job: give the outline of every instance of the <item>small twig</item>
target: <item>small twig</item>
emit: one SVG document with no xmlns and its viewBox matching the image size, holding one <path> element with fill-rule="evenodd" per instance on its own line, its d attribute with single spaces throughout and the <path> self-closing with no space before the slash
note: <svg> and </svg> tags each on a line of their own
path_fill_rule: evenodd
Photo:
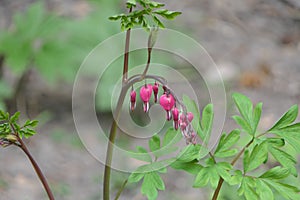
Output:
<svg viewBox="0 0 300 200">
<path fill-rule="evenodd" d="M 18 137 L 17 137 L 20 144 L 18 145 L 23 151 L 26 154 L 35 170 L 37 175 L 42 183 L 49 198 L 49 200 L 55 200 L 54 196 L 48 184 L 46 179 L 37 163 L 31 154 L 22 140 Z"/>
<path fill-rule="evenodd" d="M 149 37 L 148 38 L 148 57 L 146 66 L 143 73 L 142 74 L 141 79 L 143 79 L 146 75 L 148 71 L 150 65 L 151 57 L 152 50 L 157 38 L 157 34 L 158 28 L 153 28 L 150 33 Z"/>
<path fill-rule="evenodd" d="M 42 183 L 47 194 L 49 198 L 49 200 L 55 200 L 54 196 L 44 175 L 39 166 L 31 154 L 23 141 L 20 137 L 18 132 L 16 130 L 15 126 L 11 123 L 9 123 L 10 126 L 13 132 L 13 134 L 16 138 L 18 143 L 14 142 L 13 144 L 21 148 L 25 154 L 26 154 L 29 159 L 39 178 Z"/>
<path fill-rule="evenodd" d="M 246 149 L 247 148 L 254 142 L 254 138 L 252 138 L 251 141 L 249 141 L 245 147 L 238 153 L 231 163 L 232 166 L 235 165 L 235 164 L 237 161 L 239 159 Z M 220 177 L 217 187 L 213 195 L 212 200 L 217 200 L 219 193 L 223 184 L 224 180 L 222 177 Z"/>
<path fill-rule="evenodd" d="M 126 83 L 127 81 L 128 74 L 129 58 L 129 49 L 130 39 L 131 29 L 129 28 L 126 32 L 125 51 L 124 49 L 124 53 L 125 52 L 124 56 L 123 73 L 123 83 Z M 129 12 L 130 14 L 132 11 L 132 7 L 130 7 Z"/>
<path fill-rule="evenodd" d="M 123 183 L 116 196 L 114 200 L 118 200 L 126 185 L 128 181 L 128 179 L 126 179 Z"/>
</svg>

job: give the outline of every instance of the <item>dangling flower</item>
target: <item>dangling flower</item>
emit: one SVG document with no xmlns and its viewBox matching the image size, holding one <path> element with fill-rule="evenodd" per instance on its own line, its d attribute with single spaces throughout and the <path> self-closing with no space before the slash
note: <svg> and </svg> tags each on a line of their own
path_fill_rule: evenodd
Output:
<svg viewBox="0 0 300 200">
<path fill-rule="evenodd" d="M 146 83 L 142 88 L 141 86 L 140 93 L 140 97 L 144 104 L 143 103 L 144 112 L 148 112 L 149 108 L 149 101 L 151 97 L 152 92 L 153 88 L 152 90 L 152 85 L 150 84 L 146 85 Z"/>
<path fill-rule="evenodd" d="M 131 111 L 135 111 L 134 110 L 136 106 L 136 93 L 133 89 L 130 93 L 130 107 Z"/>
<path fill-rule="evenodd" d="M 159 87 L 159 85 L 156 81 L 153 86 L 154 100 L 155 104 L 157 102 L 157 98 Z"/>
<path fill-rule="evenodd" d="M 166 93 L 164 94 L 160 97 L 160 104 L 164 109 L 165 111 L 166 109 L 167 115 L 167 120 L 171 120 L 172 116 L 171 114 L 171 110 L 173 107 L 175 103 L 175 100 L 173 96 L 171 95 L 173 94 Z"/>
<path fill-rule="evenodd" d="M 187 118 L 189 122 L 193 122 L 192 121 L 194 117 L 193 113 L 189 112 L 187 114 Z"/>
<path fill-rule="evenodd" d="M 174 122 L 174 126 L 175 130 L 179 130 L 178 129 L 179 122 L 178 124 L 179 118 L 179 111 L 175 106 L 172 110 L 172 113 Z"/>
</svg>

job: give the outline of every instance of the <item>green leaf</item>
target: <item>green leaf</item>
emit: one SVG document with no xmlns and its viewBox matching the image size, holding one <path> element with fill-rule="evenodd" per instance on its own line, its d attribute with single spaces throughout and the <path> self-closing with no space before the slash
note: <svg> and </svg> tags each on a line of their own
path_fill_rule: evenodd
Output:
<svg viewBox="0 0 300 200">
<path fill-rule="evenodd" d="M 263 104 L 262 103 L 258 103 L 255 108 L 254 110 L 253 119 L 253 130 L 255 130 L 256 132 L 260 119 L 261 119 L 262 107 Z"/>
<path fill-rule="evenodd" d="M 195 131 L 197 130 L 197 132 L 199 136 L 203 141 L 205 137 L 205 136 L 202 130 L 200 133 L 200 123 L 199 125 L 200 119 L 200 115 L 198 107 L 195 101 L 194 101 L 187 96 L 185 95 L 183 95 L 183 102 L 187 109 L 187 111 L 193 113 L 194 117 L 193 122 L 192 120 L 192 125 Z"/>
<path fill-rule="evenodd" d="M 27 120 L 24 125 L 24 127 L 25 127 L 29 126 L 34 128 L 35 127 L 38 125 L 38 120 Z"/>
<path fill-rule="evenodd" d="M 180 15 L 181 13 L 182 12 L 173 11 L 169 11 L 165 9 L 159 9 L 161 10 L 157 10 L 153 12 L 169 20 L 172 20 L 176 18 L 176 16 Z"/>
<path fill-rule="evenodd" d="M 263 181 L 269 185 L 269 186 L 273 188 L 281 195 L 287 199 L 293 200 L 300 199 L 300 193 L 299 195 L 300 190 L 296 187 L 288 184 L 282 183 L 267 179 Z"/>
<path fill-rule="evenodd" d="M 176 161 L 176 159 L 175 158 L 172 158 L 164 160 L 161 161 L 153 162 L 149 164 L 143 165 L 137 168 L 134 172 L 135 173 L 146 173 L 156 171 L 164 170 L 165 167 L 166 169 L 166 167 L 171 165 L 172 163 Z"/>
<path fill-rule="evenodd" d="M 26 128 L 22 134 L 22 136 L 23 134 L 25 138 L 28 138 L 36 134 L 36 131 L 32 129 Z M 21 138 L 21 135 L 20 136 Z"/>
<path fill-rule="evenodd" d="M 165 186 L 163 181 L 157 172 L 151 172 L 146 174 L 145 174 L 142 185 L 141 189 L 141 193 L 146 196 L 150 200 L 154 199 L 153 200 L 157 198 L 158 192 L 157 190 L 165 190 Z"/>
<path fill-rule="evenodd" d="M 144 176 L 144 174 L 142 173 L 136 173 L 135 172 L 131 173 L 131 174 L 128 178 L 128 182 L 131 183 L 139 182 Z"/>
<path fill-rule="evenodd" d="M 270 132 L 275 134 L 281 137 L 286 141 L 298 152 L 300 152 L 300 123 L 295 123 L 295 124 L 287 126 L 284 127 L 279 129 L 275 129 L 271 131 Z"/>
<path fill-rule="evenodd" d="M 262 180 L 257 179 L 256 183 L 257 185 L 257 190 L 256 190 L 261 200 L 262 199 L 274 200 L 274 197 L 273 192 L 269 186 Z"/>
<path fill-rule="evenodd" d="M 177 157 L 179 161 L 184 162 L 189 162 L 195 160 L 200 160 L 198 159 L 202 158 L 208 154 L 208 151 L 203 147 L 199 144 L 195 145 L 191 144 L 187 146 L 186 146 L 179 154 Z"/>
<path fill-rule="evenodd" d="M 117 21 L 118 20 L 125 16 L 124 14 L 117 14 L 119 15 L 114 15 L 109 17 L 109 20 Z"/>
<path fill-rule="evenodd" d="M 136 7 L 136 0 L 127 0 L 126 4 L 127 6 L 127 8 Z"/>
<path fill-rule="evenodd" d="M 281 166 L 277 166 L 267 171 L 260 176 L 259 177 L 259 178 L 270 179 L 282 179 L 287 177 L 290 173 L 289 169 L 280 167 Z"/>
<path fill-rule="evenodd" d="M 252 135 L 252 131 L 253 132 L 250 124 L 244 119 L 240 116 L 236 116 L 238 115 L 232 117 L 238 125 L 240 125 L 243 130 L 247 133 L 251 135 Z"/>
<path fill-rule="evenodd" d="M 208 183 L 209 181 L 213 188 L 216 188 L 218 184 L 218 182 L 221 176 L 226 182 L 229 182 L 231 178 L 231 176 L 228 171 L 232 169 L 232 166 L 228 163 L 222 162 L 220 163 L 213 163 L 210 165 L 206 167 L 202 167 L 196 177 L 194 181 L 193 187 L 197 188 L 206 186 Z"/>
<path fill-rule="evenodd" d="M 247 97 L 246 96 L 239 93 L 234 93 L 232 96 L 235 103 L 241 115 L 246 121 L 250 126 L 251 124 L 252 118 L 253 106 L 251 100 Z"/>
<path fill-rule="evenodd" d="M 298 105 L 293 105 L 279 120 L 271 129 L 268 130 L 270 131 L 282 128 L 287 126 L 294 122 L 296 120 L 298 113 Z"/>
<path fill-rule="evenodd" d="M 251 171 L 255 169 L 261 165 L 267 159 L 268 153 L 267 147 L 267 143 L 262 143 L 260 144 L 255 146 L 252 151 L 249 157 L 249 159 L 248 163 L 249 163 L 248 167 L 245 168 L 245 172 Z"/>
<path fill-rule="evenodd" d="M 238 152 L 238 150 L 236 149 L 228 149 L 230 150 L 225 150 L 221 152 L 216 153 L 215 156 L 216 157 L 220 158 L 224 158 L 231 157 L 237 154 Z"/>
<path fill-rule="evenodd" d="M 221 136 L 220 140 L 215 152 L 215 157 L 221 157 L 219 158 L 226 157 L 227 157 L 235 155 L 237 152 L 237 150 L 235 149 L 229 150 L 229 148 L 230 148 L 239 140 L 240 136 L 240 130 L 238 129 L 236 129 L 232 131 L 226 136 L 226 133 Z"/>
<path fill-rule="evenodd" d="M 169 128 L 165 134 L 165 136 L 164 136 L 162 145 L 163 147 L 166 146 L 170 145 L 175 144 L 181 140 L 182 138 L 179 130 L 175 130 L 174 128 Z"/>
<path fill-rule="evenodd" d="M 250 154 L 248 149 L 246 149 L 244 153 L 243 161 L 243 165 L 244 171 L 245 172 L 248 170 L 250 162 Z"/>
<path fill-rule="evenodd" d="M 255 192 L 256 183 L 254 179 L 249 177 L 244 177 L 242 181 L 241 186 L 238 191 L 238 193 L 241 197 L 243 194 L 246 199 L 247 200 L 255 200 L 259 199 L 259 197 L 256 191 Z"/>
<path fill-rule="evenodd" d="M 128 154 L 133 158 L 143 161 L 148 162 L 152 162 L 152 158 L 151 157 L 145 148 L 141 147 L 142 146 L 138 146 L 136 147 L 137 151 L 138 152 L 134 152 L 128 151 Z"/>
<path fill-rule="evenodd" d="M 209 173 L 207 172 L 209 171 L 207 167 L 204 168 L 203 167 L 197 175 L 194 181 L 193 186 L 194 188 L 198 188 L 206 186 L 208 184 L 210 177 Z"/>
<path fill-rule="evenodd" d="M 153 17 L 154 22 L 159 26 L 157 27 L 164 28 L 165 28 L 164 24 L 155 16 L 153 16 Z"/>
<path fill-rule="evenodd" d="M 240 185 L 243 179 L 243 176 L 242 171 L 238 170 L 237 169 L 234 173 L 233 177 L 232 175 L 230 181 L 228 183 L 231 185 Z"/>
<path fill-rule="evenodd" d="M 159 8 L 164 6 L 165 4 L 157 2 L 151 1 L 150 0 L 149 5 L 151 8 Z"/>
<path fill-rule="evenodd" d="M 183 170 L 194 175 L 198 174 L 201 169 L 202 169 L 202 166 L 197 163 L 197 161 L 193 160 L 195 161 L 188 162 L 176 161 L 173 163 L 171 165 L 172 168 L 178 170 Z"/>
<path fill-rule="evenodd" d="M 146 196 L 147 196 L 148 200 L 153 200 L 157 198 L 158 194 L 158 192 L 156 188 L 153 183 L 152 177 L 150 173 L 147 173 L 144 177 L 141 189 L 141 193 Z"/>
<path fill-rule="evenodd" d="M 162 143 L 161 148 L 152 153 L 157 157 L 160 157 L 164 155 L 167 155 L 173 152 L 177 151 L 178 147 L 174 146 L 177 143 L 182 140 L 182 136 L 179 130 L 175 130 L 174 128 L 169 128 L 167 132 L 165 134 Z"/>
<path fill-rule="evenodd" d="M 12 123 L 16 122 L 19 118 L 20 114 L 20 112 L 16 112 L 13 116 L 10 117 L 10 122 Z"/>
<path fill-rule="evenodd" d="M 292 175 L 296 176 L 298 175 L 297 170 L 295 167 L 296 161 L 291 155 L 277 148 L 273 147 L 271 148 L 269 148 L 269 150 L 273 156 L 281 165 L 290 170 L 291 174 L 294 174 Z"/>
<path fill-rule="evenodd" d="M 212 104 L 208 104 L 203 110 L 202 115 L 201 126 L 203 133 L 204 137 L 204 141 L 207 143 L 210 137 L 212 129 L 213 121 L 214 117 L 213 106 Z"/>
<path fill-rule="evenodd" d="M 233 169 L 232 168 L 232 165 L 228 163 L 224 162 L 220 162 L 215 165 L 216 167 L 216 169 L 220 177 L 221 177 L 225 180 L 223 181 L 230 182 L 231 180 L 231 176 L 229 172 L 229 170 Z"/>
<path fill-rule="evenodd" d="M 149 140 L 149 147 L 152 152 L 154 152 L 159 149 L 160 149 L 160 140 L 159 136 L 155 135 Z"/>
<path fill-rule="evenodd" d="M 1 110 L 0 111 L 0 121 L 9 120 L 9 114 Z"/>
<path fill-rule="evenodd" d="M 281 138 L 267 138 L 267 141 L 270 146 L 281 147 L 283 147 L 285 144 L 285 140 Z"/>
</svg>

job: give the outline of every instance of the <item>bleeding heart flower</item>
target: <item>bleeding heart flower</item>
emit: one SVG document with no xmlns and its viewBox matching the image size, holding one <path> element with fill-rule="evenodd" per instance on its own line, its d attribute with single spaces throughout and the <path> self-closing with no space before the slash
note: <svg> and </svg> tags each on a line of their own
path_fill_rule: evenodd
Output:
<svg viewBox="0 0 300 200">
<path fill-rule="evenodd" d="M 130 93 L 130 108 L 132 112 L 135 108 L 136 106 L 136 93 L 133 89 Z"/>
<path fill-rule="evenodd" d="M 175 100 L 173 96 L 171 95 L 173 94 L 164 93 L 166 94 L 163 94 L 160 98 L 160 104 L 164 109 L 165 111 L 166 109 L 167 115 L 167 120 L 171 120 L 172 116 L 170 110 L 171 112 L 171 110 L 175 104 Z"/>
<path fill-rule="evenodd" d="M 146 83 L 142 88 L 141 86 L 140 93 L 140 97 L 141 99 L 144 103 L 143 108 L 144 106 L 144 112 L 148 112 L 149 108 L 149 101 L 151 97 L 152 92 L 153 88 L 152 90 L 152 85 L 150 84 L 146 85 Z"/>
<path fill-rule="evenodd" d="M 153 86 L 154 100 L 155 104 L 157 102 L 157 98 L 159 87 L 159 85 L 156 81 Z"/>
<path fill-rule="evenodd" d="M 179 122 L 178 124 L 179 118 L 179 111 L 175 106 L 172 110 L 172 113 L 174 122 L 174 126 L 175 130 L 179 130 L 178 129 Z"/>
<path fill-rule="evenodd" d="M 193 122 L 192 121 L 194 117 L 193 113 L 189 112 L 187 114 L 187 118 L 189 122 Z"/>
</svg>

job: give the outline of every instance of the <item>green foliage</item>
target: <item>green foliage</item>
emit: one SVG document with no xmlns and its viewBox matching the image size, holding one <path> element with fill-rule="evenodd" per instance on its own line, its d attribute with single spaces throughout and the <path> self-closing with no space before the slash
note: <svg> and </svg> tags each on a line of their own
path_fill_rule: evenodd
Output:
<svg viewBox="0 0 300 200">
<path fill-rule="evenodd" d="M 266 143 L 262 143 L 254 146 L 253 151 L 252 149 L 251 154 L 248 149 L 246 149 L 244 159 L 244 171 L 245 173 L 253 170 L 260 166 L 260 165 L 264 163 L 264 162 L 267 158 L 268 153 L 267 149 L 267 145 Z"/>
<path fill-rule="evenodd" d="M 4 55 L 5 59 L 5 66 L 9 67 L 16 77 L 18 78 L 30 68 L 35 68 L 49 84 L 54 85 L 59 79 L 71 83 L 74 79 L 77 71 L 84 59 L 95 46 L 108 37 L 118 32 L 118 26 L 111 23 L 107 19 L 110 13 L 118 11 L 116 0 L 107 0 L 99 2 L 93 2 L 92 5 L 93 10 L 86 16 L 80 19 L 71 19 L 64 16 L 59 16 L 46 10 L 43 2 L 37 2 L 29 5 L 28 9 L 24 12 L 15 14 L 12 23 L 12 28 L 0 31 L 0 55 Z M 104 88 L 99 102 L 97 100 L 97 108 L 105 111 L 110 110 L 110 106 L 111 101 L 106 97 L 111 95 L 108 88 L 115 83 L 115 80 L 107 78 L 101 83 Z M 11 97 L 14 93 L 14 88 L 1 80 L 0 83 L 0 108 L 5 109 L 3 100 Z M 118 74 L 119 68 L 113 68 L 109 74 Z"/>
<path fill-rule="evenodd" d="M 183 101 L 186 107 L 188 112 L 192 112 L 194 116 L 194 120 L 192 121 L 192 125 L 194 129 L 197 133 L 201 140 L 207 143 L 210 137 L 211 132 L 213 124 L 214 114 L 213 109 L 213 105 L 211 104 L 206 105 L 203 110 L 202 115 L 201 117 L 200 114 L 200 113 L 198 108 L 196 102 L 188 97 L 189 96 L 184 95 L 183 97 Z M 199 122 L 200 120 L 200 124 Z"/>
<path fill-rule="evenodd" d="M 66 22 L 65 20 L 45 11 L 43 3 L 38 2 L 31 5 L 25 13 L 19 13 L 14 16 L 13 22 L 15 26 L 13 30 L 8 30 L 3 33 L 0 39 L 0 53 L 4 55 L 6 63 L 12 70 L 18 74 L 22 74 L 28 67 L 36 66 L 46 78 L 51 77 L 51 76 L 44 73 L 43 69 L 54 68 L 54 71 L 65 68 L 69 69 L 70 66 L 60 67 L 64 63 L 61 59 L 61 54 L 65 55 L 66 53 L 64 48 L 61 44 L 63 38 L 59 36 L 62 32 L 61 31 L 63 26 Z M 48 69 L 47 73 L 52 73 Z"/>
<path fill-rule="evenodd" d="M 233 118 L 236 122 L 236 123 L 240 125 L 243 130 L 252 136 L 254 136 L 256 132 L 259 121 L 261 116 L 262 108 L 262 103 L 257 104 L 254 109 L 254 112 L 252 103 L 249 98 L 243 95 L 238 93 L 234 93 L 233 95 L 233 99 L 241 115 L 242 116 L 233 116 Z"/>
<path fill-rule="evenodd" d="M 170 11 L 166 9 L 159 9 L 165 5 L 163 4 L 158 2 L 147 0 L 128 0 L 126 4 L 127 4 L 127 8 L 132 9 L 133 11 L 127 14 L 124 14 L 124 13 L 116 15 L 109 17 L 110 20 L 114 20 L 115 21 L 120 20 L 121 22 L 121 29 L 123 30 L 127 30 L 132 28 L 135 26 L 140 26 L 146 29 L 146 30 L 150 30 L 151 27 L 156 26 L 163 28 L 165 27 L 161 20 L 160 21 L 159 16 L 168 20 L 172 20 L 176 18 L 179 14 L 180 16 L 181 12 L 174 11 Z M 139 10 L 133 10 L 133 8 L 137 7 L 138 6 L 142 8 Z"/>
<path fill-rule="evenodd" d="M 293 106 L 283 115 L 279 121 L 268 130 L 261 132 L 257 129 L 262 113 L 262 102 L 254 106 L 249 98 L 241 94 L 235 93 L 233 99 L 241 116 L 234 116 L 235 121 L 242 128 L 233 130 L 229 133 L 223 133 L 219 141 L 214 150 L 209 151 L 206 146 L 206 141 L 208 141 L 213 122 L 213 108 L 211 104 L 204 107 L 201 117 L 194 101 L 185 96 L 183 97 L 183 101 L 189 111 L 194 113 L 194 119 L 198 124 L 193 124 L 194 129 L 198 130 L 198 136 L 203 139 L 203 144 L 189 145 L 181 149 L 177 155 L 173 159 L 163 160 L 163 165 L 159 162 L 155 162 L 139 167 L 134 173 L 130 175 L 131 182 L 138 182 L 146 175 L 142 173 L 136 174 L 141 170 L 148 173 L 152 169 L 156 174 L 144 179 L 142 192 L 150 199 L 154 199 L 157 197 L 158 183 L 160 179 L 154 181 L 152 176 L 158 176 L 158 168 L 164 166 L 164 172 L 167 166 L 164 164 L 169 164 L 172 169 L 185 171 L 194 176 L 194 180 L 193 187 L 197 188 L 209 186 L 216 189 L 221 180 L 228 185 L 237 187 L 239 196 L 249 200 L 263 199 L 267 198 L 273 200 L 278 192 L 285 199 L 300 199 L 299 187 L 288 181 L 292 176 L 296 177 L 298 174 L 296 167 L 297 160 L 294 154 L 286 147 L 292 146 L 298 153 L 300 142 L 300 123 L 294 123 L 297 117 L 298 111 L 298 106 Z M 155 152 L 160 150 L 165 144 L 165 142 L 161 142 L 159 136 L 155 136 L 150 139 L 149 144 L 150 150 Z M 247 144 L 241 147 L 237 145 L 243 131 L 251 136 Z M 169 140 L 170 133 L 175 134 L 174 130 L 165 134 L 164 141 Z M 234 165 L 239 161 L 242 166 L 242 171 Z M 270 169 L 267 168 L 267 163 L 271 163 L 274 167 Z M 149 179 L 151 184 L 144 183 Z M 160 184 L 161 188 L 165 188 Z"/>
<path fill-rule="evenodd" d="M 240 136 L 240 130 L 236 129 L 227 135 L 225 132 L 221 137 L 219 143 L 214 153 L 215 157 L 221 158 L 234 156 L 238 151 L 237 149 L 231 149 L 232 146 L 239 140 Z"/>
<path fill-rule="evenodd" d="M 5 147 L 9 145 L 14 144 L 18 142 L 18 138 L 22 139 L 22 137 L 28 138 L 36 134 L 36 132 L 34 129 L 38 124 L 38 120 L 28 120 L 22 125 L 18 124 L 18 120 L 20 116 L 20 112 L 16 112 L 15 114 L 11 115 L 8 113 L 1 110 L 0 111 L 0 138 L 1 146 Z"/>
<path fill-rule="evenodd" d="M 229 163 L 223 162 L 216 163 L 211 159 L 209 159 L 207 163 L 207 166 L 204 167 L 200 170 L 199 171 L 194 181 L 193 187 L 197 188 L 206 186 L 209 182 L 211 186 L 211 187 L 216 188 L 219 180 L 221 176 L 225 181 L 229 181 L 231 177 L 229 171 L 230 169 L 231 171 L 232 167 Z"/>
</svg>

